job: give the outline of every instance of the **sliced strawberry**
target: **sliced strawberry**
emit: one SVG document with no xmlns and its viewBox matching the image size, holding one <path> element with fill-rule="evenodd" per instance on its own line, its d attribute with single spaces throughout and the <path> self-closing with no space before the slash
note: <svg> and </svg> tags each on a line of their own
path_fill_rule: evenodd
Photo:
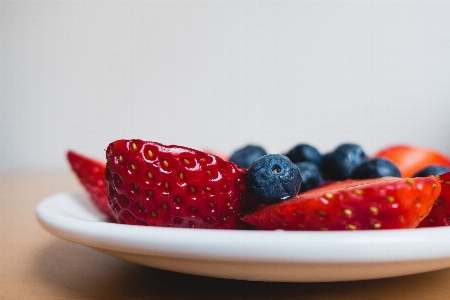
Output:
<svg viewBox="0 0 450 300">
<path fill-rule="evenodd" d="M 240 218 L 249 207 L 249 202 L 246 197 L 246 189 L 242 171 L 235 164 L 227 162 L 216 156 L 192 149 L 173 145 L 167 146 L 154 142 L 145 142 L 141 140 L 118 140 L 109 145 L 106 152 L 107 162 L 106 176 L 110 203 L 120 223 L 144 225 L 177 227 L 216 228 L 230 229 L 239 228 L 241 224 Z"/>
<path fill-rule="evenodd" d="M 450 172 L 448 172 L 438 176 L 441 187 L 441 192 L 437 200 L 435 201 L 431 211 L 425 219 L 421 221 L 418 227 L 425 227 L 446 226 L 450 226 Z"/>
<path fill-rule="evenodd" d="M 81 183 L 88 193 L 91 199 L 98 209 L 109 217 L 115 220 L 115 216 L 110 208 L 108 201 L 105 176 L 105 163 L 102 163 L 94 159 L 89 158 L 72 151 L 68 151 L 67 158 L 73 170 Z"/>
<path fill-rule="evenodd" d="M 439 195 L 441 187 L 436 176 L 417 178 L 401 178 L 389 177 L 365 180 L 351 180 L 335 183 L 300 194 L 284 202 L 268 206 L 242 218 L 242 220 L 253 225 L 258 229 L 269 230 L 281 229 L 288 230 L 334 230 L 415 228 L 419 223 L 430 211 L 434 201 Z"/>
<path fill-rule="evenodd" d="M 443 154 L 431 149 L 405 145 L 395 145 L 383 149 L 374 155 L 374 157 L 382 157 L 387 159 L 394 163 L 399 169 L 403 177 L 411 177 L 417 172 L 430 165 L 440 165 L 450 167 L 450 158 Z"/>
</svg>

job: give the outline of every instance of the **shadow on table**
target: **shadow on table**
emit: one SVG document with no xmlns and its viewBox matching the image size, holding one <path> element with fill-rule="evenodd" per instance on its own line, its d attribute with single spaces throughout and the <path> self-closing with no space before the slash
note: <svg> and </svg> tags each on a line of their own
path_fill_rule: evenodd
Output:
<svg viewBox="0 0 450 300">
<path fill-rule="evenodd" d="M 332 283 L 281 283 L 253 282 L 212 278 L 177 273 L 141 266 L 111 257 L 86 247 L 69 242 L 58 240 L 41 251 L 33 260 L 34 268 L 38 278 L 42 279 L 44 284 L 50 285 L 52 289 L 60 289 L 64 295 L 86 299 L 142 299 L 146 298 L 159 299 L 272 299 L 385 299 L 427 299 L 436 287 L 436 283 L 444 284 L 444 278 L 449 278 L 450 270 L 445 270 L 402 277 L 364 281 Z"/>
</svg>

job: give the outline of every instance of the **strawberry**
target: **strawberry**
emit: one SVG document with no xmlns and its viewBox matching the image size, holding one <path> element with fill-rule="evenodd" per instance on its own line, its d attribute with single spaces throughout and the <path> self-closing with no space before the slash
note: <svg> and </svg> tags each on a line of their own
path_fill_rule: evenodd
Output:
<svg viewBox="0 0 450 300">
<path fill-rule="evenodd" d="M 107 166 L 106 176 L 110 203 L 119 222 L 121 223 L 156 226 L 236 229 L 242 225 L 240 218 L 250 206 L 246 196 L 246 188 L 243 176 L 244 172 L 233 163 L 227 162 L 217 156 L 189 148 L 173 145 L 168 146 L 153 142 L 147 142 L 140 140 L 119 140 L 110 144 L 106 150 Z"/>
<path fill-rule="evenodd" d="M 392 177 L 364 180 L 349 180 L 335 183 L 300 194 L 286 201 L 263 208 L 245 216 L 242 220 L 253 225 L 258 229 L 271 230 L 279 229 L 290 230 L 336 230 L 377 229 L 414 228 L 428 214 L 432 207 L 434 201 L 439 195 L 441 188 L 438 179 L 434 176 L 429 177 L 413 178 L 408 179 Z"/>
<path fill-rule="evenodd" d="M 437 200 L 435 201 L 431 211 L 425 219 L 421 221 L 418 227 L 425 227 L 446 226 L 450 225 L 450 172 L 448 172 L 438 176 L 441 186 L 441 192 Z"/>
<path fill-rule="evenodd" d="M 222 153 L 217 152 L 217 151 L 209 149 L 203 149 L 203 153 L 204 152 L 208 154 L 211 154 L 219 157 L 226 161 L 228 161 L 229 157 L 229 155 Z"/>
<path fill-rule="evenodd" d="M 67 151 L 67 158 L 73 170 L 81 183 L 98 209 L 109 217 L 115 220 L 115 217 L 108 203 L 105 175 L 105 164 L 93 159 L 84 156 L 72 151 Z"/>
<path fill-rule="evenodd" d="M 388 159 L 396 165 L 400 171 L 403 177 L 412 177 L 417 172 L 430 165 L 440 165 L 450 167 L 450 158 L 443 154 L 432 149 L 406 145 L 395 145 L 384 148 L 374 155 L 374 157 L 382 157 Z"/>
</svg>

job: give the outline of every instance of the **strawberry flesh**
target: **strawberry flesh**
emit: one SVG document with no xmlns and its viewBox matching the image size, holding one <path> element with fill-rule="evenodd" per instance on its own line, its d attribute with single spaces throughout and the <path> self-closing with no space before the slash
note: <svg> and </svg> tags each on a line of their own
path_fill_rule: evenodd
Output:
<svg viewBox="0 0 450 300">
<path fill-rule="evenodd" d="M 105 173 L 106 168 L 105 163 L 102 163 L 94 159 L 84 156 L 73 151 L 67 151 L 67 158 L 72 168 L 82 185 L 88 193 L 92 201 L 96 207 L 110 218 L 115 219 L 115 216 L 108 203 L 108 199 L 106 186 Z"/>
<path fill-rule="evenodd" d="M 440 195 L 441 185 L 435 176 L 419 178 L 402 178 L 388 177 L 365 180 L 349 180 L 335 183 L 300 194 L 282 203 L 267 206 L 253 213 L 246 215 L 242 220 L 262 230 L 274 230 L 278 229 L 291 230 L 345 230 L 368 229 L 387 229 L 410 228 L 416 227 L 420 222 L 430 211 L 435 200 Z"/>
<path fill-rule="evenodd" d="M 137 140 L 118 140 L 109 145 L 106 152 L 107 164 L 106 175 L 110 205 L 120 223 L 143 225 L 175 227 L 238 229 L 243 223 L 239 220 L 251 206 L 246 195 L 246 188 L 242 171 L 235 164 L 225 161 L 219 157 L 189 148 L 172 145 L 168 146 L 153 142 L 148 142 Z"/>
<path fill-rule="evenodd" d="M 425 219 L 421 221 L 418 227 L 425 227 L 446 226 L 450 226 L 450 172 L 448 172 L 438 176 L 441 187 L 441 192 L 437 200 L 435 201 L 431 211 Z"/>
</svg>

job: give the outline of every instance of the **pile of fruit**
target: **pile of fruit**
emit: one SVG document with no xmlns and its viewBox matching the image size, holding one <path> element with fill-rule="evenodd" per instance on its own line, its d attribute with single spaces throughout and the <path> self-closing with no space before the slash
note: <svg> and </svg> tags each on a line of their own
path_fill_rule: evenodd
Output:
<svg viewBox="0 0 450 300">
<path fill-rule="evenodd" d="M 106 149 L 106 164 L 71 151 L 66 154 L 73 170 L 99 210 L 109 217 L 111 221 L 125 224 L 191 228 L 283 230 L 344 230 L 412 228 L 450 225 L 450 158 L 434 150 L 402 145 L 388 147 L 369 157 L 359 145 L 348 143 L 340 145 L 330 153 L 322 154 L 312 145 L 300 144 L 283 154 L 268 154 L 261 146 L 249 145 L 235 151 L 228 159 L 209 153 L 180 146 L 168 145 L 134 139 L 113 141 Z"/>
</svg>

